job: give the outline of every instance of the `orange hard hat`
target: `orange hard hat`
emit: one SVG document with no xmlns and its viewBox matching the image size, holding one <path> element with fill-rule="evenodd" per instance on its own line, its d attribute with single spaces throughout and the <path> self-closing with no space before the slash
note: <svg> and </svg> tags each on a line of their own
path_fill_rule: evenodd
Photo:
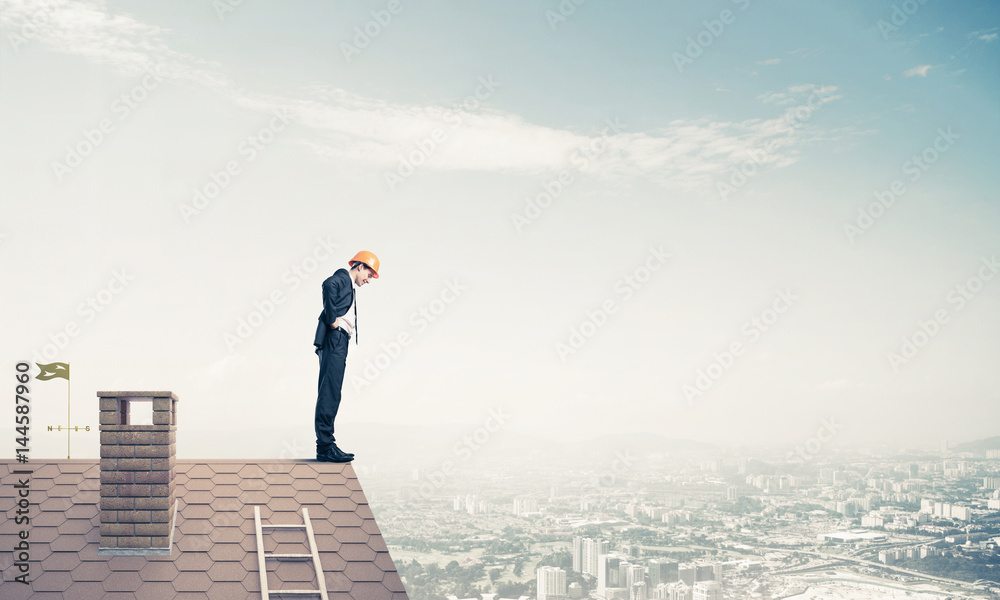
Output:
<svg viewBox="0 0 1000 600">
<path fill-rule="evenodd" d="M 355 262 L 360 262 L 368 266 L 373 272 L 373 278 L 379 278 L 378 269 L 379 271 L 379 260 L 374 253 L 367 251 L 360 251 L 348 262 L 349 266 L 353 267 Z"/>
</svg>

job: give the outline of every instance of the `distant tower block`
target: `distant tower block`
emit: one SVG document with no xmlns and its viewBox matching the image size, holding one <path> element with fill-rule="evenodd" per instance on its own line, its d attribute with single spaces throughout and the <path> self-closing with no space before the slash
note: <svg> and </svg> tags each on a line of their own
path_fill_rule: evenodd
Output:
<svg viewBox="0 0 1000 600">
<path fill-rule="evenodd" d="M 174 481 L 176 456 L 177 396 L 169 391 L 105 391 L 96 393 L 100 400 L 100 463 L 101 477 L 99 554 L 169 554 L 175 507 Z M 132 405 L 139 402 L 152 403 L 152 424 L 131 424 Z"/>
</svg>

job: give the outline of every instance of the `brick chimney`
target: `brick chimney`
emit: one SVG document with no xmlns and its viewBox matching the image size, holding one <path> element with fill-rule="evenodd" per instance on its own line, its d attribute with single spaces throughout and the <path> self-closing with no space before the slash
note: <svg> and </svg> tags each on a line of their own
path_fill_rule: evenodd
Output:
<svg viewBox="0 0 1000 600">
<path fill-rule="evenodd" d="M 99 554 L 135 555 L 154 554 L 170 554 L 176 506 L 174 487 L 176 454 L 177 396 L 169 391 L 106 391 L 97 393 L 100 403 L 101 481 Z M 138 402 L 152 402 L 153 424 L 130 424 L 131 405 Z"/>
</svg>

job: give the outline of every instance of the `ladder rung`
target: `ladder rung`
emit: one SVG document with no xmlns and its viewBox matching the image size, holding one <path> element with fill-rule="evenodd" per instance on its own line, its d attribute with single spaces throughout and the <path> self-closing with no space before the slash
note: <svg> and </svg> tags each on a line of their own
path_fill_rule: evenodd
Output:
<svg viewBox="0 0 1000 600">
<path fill-rule="evenodd" d="M 284 524 L 276 525 L 264 525 L 261 520 L 259 506 L 254 505 L 254 515 L 258 564 L 262 600 L 269 600 L 269 595 L 319 595 L 322 600 L 328 600 L 324 574 L 319 555 L 317 546 L 307 507 L 302 507 L 303 525 Z M 315 590 L 269 589 L 267 581 L 266 559 L 273 559 L 312 560 L 319 587 Z M 266 554 L 263 549 L 263 532 L 264 528 L 275 529 L 304 529 L 310 553 Z"/>
</svg>

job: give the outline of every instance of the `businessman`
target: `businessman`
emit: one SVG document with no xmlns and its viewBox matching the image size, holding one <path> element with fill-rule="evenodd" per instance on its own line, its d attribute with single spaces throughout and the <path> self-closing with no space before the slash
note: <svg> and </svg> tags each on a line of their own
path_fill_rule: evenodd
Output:
<svg viewBox="0 0 1000 600">
<path fill-rule="evenodd" d="M 322 283 L 323 310 L 319 317 L 314 342 L 320 365 L 315 421 L 317 460 L 340 463 L 353 461 L 354 455 L 343 451 L 335 444 L 334 421 L 339 408 L 350 338 L 357 338 L 357 317 L 355 294 L 357 288 L 379 277 L 379 260 L 372 252 L 360 251 L 348 262 L 350 269 L 339 269 Z"/>
</svg>

